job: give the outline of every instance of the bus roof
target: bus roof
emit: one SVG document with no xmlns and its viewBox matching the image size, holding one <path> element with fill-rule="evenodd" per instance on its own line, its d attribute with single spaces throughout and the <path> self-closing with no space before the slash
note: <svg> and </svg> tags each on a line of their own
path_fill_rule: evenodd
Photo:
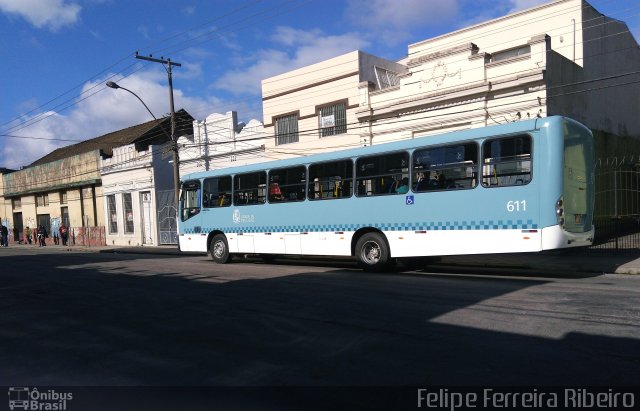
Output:
<svg viewBox="0 0 640 411">
<path fill-rule="evenodd" d="M 501 135 L 527 132 L 535 130 L 541 126 L 537 123 L 543 124 L 554 123 L 565 120 L 560 116 L 552 116 L 550 117 L 540 118 L 497 125 L 449 132 L 445 133 L 414 138 L 368 146 L 296 157 L 246 165 L 191 173 L 181 177 L 182 181 L 197 179 L 218 175 L 238 174 L 260 170 L 266 170 L 310 163 L 344 159 L 400 150 L 404 150 L 423 145 L 435 145 L 455 141 L 461 141 L 485 138 Z"/>
</svg>

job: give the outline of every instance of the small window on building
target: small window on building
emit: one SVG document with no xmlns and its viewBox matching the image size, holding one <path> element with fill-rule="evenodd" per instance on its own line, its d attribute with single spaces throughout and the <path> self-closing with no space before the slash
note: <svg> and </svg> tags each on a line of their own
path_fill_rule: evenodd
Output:
<svg viewBox="0 0 640 411">
<path fill-rule="evenodd" d="M 506 60 L 524 55 L 531 53 L 531 49 L 530 45 L 526 45 L 518 47 L 502 51 L 499 51 L 491 54 L 491 61 L 494 62 Z"/>
<path fill-rule="evenodd" d="M 132 197 L 131 193 L 122 193 L 123 201 L 124 223 L 124 232 L 128 234 L 134 233 L 134 218 L 132 206 Z"/>
<path fill-rule="evenodd" d="M 353 189 L 353 163 L 351 159 L 337 161 L 317 164 L 313 164 L 309 166 L 309 176 L 308 199 L 313 200 L 335 199 L 351 197 Z"/>
<path fill-rule="evenodd" d="M 347 132 L 346 117 L 346 104 L 343 102 L 320 108 L 319 113 L 319 121 L 320 137 L 332 136 L 333 135 L 343 134 Z"/>
<path fill-rule="evenodd" d="M 107 209 L 109 229 L 109 234 L 118 234 L 118 222 L 116 206 L 116 200 L 115 195 L 107 195 Z"/>
<path fill-rule="evenodd" d="M 242 174 L 234 176 L 234 205 L 238 206 L 249 205 L 264 204 L 266 199 L 266 172 L 262 171 L 252 173 Z"/>
<path fill-rule="evenodd" d="M 487 141 L 483 144 L 483 177 L 482 184 L 486 187 L 499 187 L 519 185 L 523 185 L 529 183 L 531 179 L 532 152 L 531 137 L 527 135 L 494 139 Z"/>
<path fill-rule="evenodd" d="M 48 194 L 39 194 L 37 195 L 36 196 L 36 205 L 41 207 L 44 206 L 48 206 L 49 202 L 48 198 Z"/>
<path fill-rule="evenodd" d="M 67 204 L 67 191 L 61 191 L 60 194 L 60 204 Z"/>
<path fill-rule="evenodd" d="M 396 73 L 392 71 L 383 68 L 377 67 L 374 67 L 375 71 L 376 79 L 378 83 L 378 88 L 382 90 L 386 88 L 399 85 L 400 83 Z"/>
<path fill-rule="evenodd" d="M 21 207 L 21 198 L 14 198 L 10 201 L 12 201 L 12 207 L 14 210 L 22 208 Z"/>
<path fill-rule="evenodd" d="M 63 224 L 68 228 L 70 227 L 70 223 L 68 207 L 61 207 L 61 219 Z M 116 225 L 116 229 L 117 231 L 117 227 Z"/>
<path fill-rule="evenodd" d="M 306 168 L 302 166 L 271 170 L 269 173 L 269 184 L 268 199 L 270 203 L 275 203 L 301 201 L 305 200 L 306 174 Z"/>
<path fill-rule="evenodd" d="M 298 115 L 293 113 L 292 115 L 284 116 L 276 119 L 275 123 L 276 145 L 280 145 L 294 143 L 299 141 L 298 128 Z"/>
<path fill-rule="evenodd" d="M 231 176 L 224 176 L 220 177 L 210 178 L 204 180 L 203 187 L 203 208 L 227 207 L 231 205 L 232 195 Z"/>
<path fill-rule="evenodd" d="M 413 154 L 412 181 L 412 188 L 414 192 L 466 189 L 477 187 L 478 146 L 474 143 L 467 143 L 415 150 Z"/>
<path fill-rule="evenodd" d="M 401 194 L 408 192 L 409 162 L 409 154 L 405 152 L 397 152 L 386 154 L 358 158 L 356 162 L 356 174 L 357 196 L 363 196 Z"/>
</svg>

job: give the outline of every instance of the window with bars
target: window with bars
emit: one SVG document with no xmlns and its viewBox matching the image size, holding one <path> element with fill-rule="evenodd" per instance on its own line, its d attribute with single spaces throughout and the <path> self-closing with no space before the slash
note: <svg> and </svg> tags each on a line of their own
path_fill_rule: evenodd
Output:
<svg viewBox="0 0 640 411">
<path fill-rule="evenodd" d="M 323 137 L 346 133 L 347 129 L 346 122 L 346 107 L 345 103 L 338 103 L 320 108 L 319 113 L 319 121 L 320 137 Z"/>
<path fill-rule="evenodd" d="M 108 195 L 107 198 L 108 214 L 109 234 L 116 234 L 118 231 L 117 215 L 116 206 L 116 202 L 115 195 Z"/>
<path fill-rule="evenodd" d="M 132 207 L 132 197 L 131 193 L 123 193 L 123 200 L 124 222 L 124 233 L 134 233 L 134 219 Z"/>
<path fill-rule="evenodd" d="M 294 143 L 299 141 L 298 128 L 298 114 L 294 114 L 276 118 L 275 123 L 276 145 L 278 145 Z"/>
<path fill-rule="evenodd" d="M 62 204 L 66 204 L 67 202 L 67 191 L 61 191 L 60 194 L 60 203 Z"/>
<path fill-rule="evenodd" d="M 20 209 L 21 207 L 21 199 L 19 198 L 15 198 L 11 200 L 12 202 L 12 208 L 15 209 Z"/>
</svg>

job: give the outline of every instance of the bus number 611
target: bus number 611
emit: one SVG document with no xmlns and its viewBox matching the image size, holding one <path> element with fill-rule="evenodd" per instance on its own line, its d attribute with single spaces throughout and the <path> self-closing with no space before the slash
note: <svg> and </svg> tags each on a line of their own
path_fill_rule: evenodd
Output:
<svg viewBox="0 0 640 411">
<path fill-rule="evenodd" d="M 515 212 L 526 211 L 526 200 L 516 200 L 514 201 L 508 201 L 506 207 L 508 212 Z"/>
</svg>

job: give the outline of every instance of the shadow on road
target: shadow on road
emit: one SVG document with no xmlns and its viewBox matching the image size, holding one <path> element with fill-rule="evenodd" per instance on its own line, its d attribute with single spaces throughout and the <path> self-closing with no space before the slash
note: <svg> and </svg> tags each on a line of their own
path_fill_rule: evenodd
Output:
<svg viewBox="0 0 640 411">
<path fill-rule="evenodd" d="M 437 319 L 461 309 L 476 310 L 479 303 L 546 283 L 542 280 L 468 276 L 422 275 L 369 275 L 340 262 L 331 271 L 305 270 L 294 275 L 228 281 L 217 275 L 193 275 L 179 271 L 159 274 L 143 269 L 127 273 L 127 262 L 96 254 L 87 265 L 83 255 L 64 254 L 64 261 L 51 262 L 51 255 L 36 255 L 29 258 L 3 256 L 3 269 L 0 275 L 0 302 L 3 314 L 0 324 L 0 385 L 230 385 L 234 386 L 311 385 L 333 386 L 390 385 L 635 385 L 640 382 L 636 339 L 604 337 L 575 332 L 554 339 L 484 328 L 448 324 Z M 126 257 L 137 260 L 159 257 L 137 255 Z M 230 269 L 243 270 L 247 266 L 234 263 Z M 275 265 L 273 271 L 285 268 Z"/>
</svg>

